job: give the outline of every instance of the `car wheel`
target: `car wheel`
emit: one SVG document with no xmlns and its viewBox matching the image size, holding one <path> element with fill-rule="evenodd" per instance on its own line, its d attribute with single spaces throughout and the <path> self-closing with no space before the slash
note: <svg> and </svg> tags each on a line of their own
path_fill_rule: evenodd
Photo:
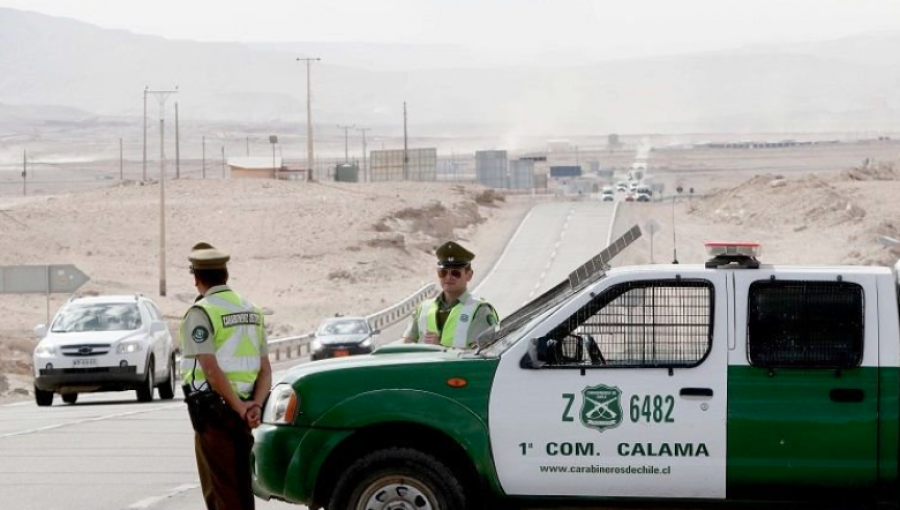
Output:
<svg viewBox="0 0 900 510">
<path fill-rule="evenodd" d="M 67 403 L 68 404 L 73 404 L 77 402 L 78 398 L 78 393 L 66 393 L 61 395 L 63 402 Z"/>
<path fill-rule="evenodd" d="M 53 401 L 54 393 L 51 391 L 47 391 L 41 390 L 36 387 L 35 386 L 34 390 L 36 405 L 42 407 L 51 406 Z"/>
<path fill-rule="evenodd" d="M 168 366 L 168 379 L 158 386 L 159 392 L 159 397 L 164 400 L 174 399 L 175 391 L 177 382 L 176 375 L 175 363 L 174 359 L 170 359 Z"/>
<path fill-rule="evenodd" d="M 411 448 L 391 448 L 373 452 L 353 462 L 339 479 L 327 508 L 329 510 L 386 510 L 398 508 L 410 508 L 425 510 L 464 510 L 466 503 L 465 493 L 455 474 L 444 464 L 433 456 Z"/>
<path fill-rule="evenodd" d="M 155 365 L 152 358 L 149 359 L 146 369 L 146 377 L 142 386 L 137 391 L 137 398 L 139 402 L 152 402 L 154 395 L 155 383 L 154 376 Z"/>
</svg>

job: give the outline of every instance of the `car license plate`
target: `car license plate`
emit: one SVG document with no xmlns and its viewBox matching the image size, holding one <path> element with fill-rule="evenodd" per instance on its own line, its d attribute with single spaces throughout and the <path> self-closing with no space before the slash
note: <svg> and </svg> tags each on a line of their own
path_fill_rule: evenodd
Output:
<svg viewBox="0 0 900 510">
<path fill-rule="evenodd" d="M 340 357 L 349 356 L 349 351 L 347 350 L 335 350 L 334 355 L 336 357 Z"/>
<path fill-rule="evenodd" d="M 97 359 L 77 359 L 73 361 L 73 366 L 77 368 L 89 367 L 93 367 L 97 366 Z"/>
</svg>

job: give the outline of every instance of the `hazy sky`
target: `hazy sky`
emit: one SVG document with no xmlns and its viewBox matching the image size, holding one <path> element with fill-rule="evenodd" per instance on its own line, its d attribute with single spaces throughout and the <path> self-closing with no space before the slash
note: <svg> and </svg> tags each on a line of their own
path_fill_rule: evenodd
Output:
<svg viewBox="0 0 900 510">
<path fill-rule="evenodd" d="M 106 27 L 171 38 L 213 41 L 434 43 L 460 44 L 491 53 L 577 50 L 582 56 L 601 59 L 719 49 L 758 43 L 780 43 L 829 39 L 869 31 L 900 30 L 900 0 L 437 0 L 116 0 L 0 0 L 0 6 L 69 17 Z"/>
</svg>

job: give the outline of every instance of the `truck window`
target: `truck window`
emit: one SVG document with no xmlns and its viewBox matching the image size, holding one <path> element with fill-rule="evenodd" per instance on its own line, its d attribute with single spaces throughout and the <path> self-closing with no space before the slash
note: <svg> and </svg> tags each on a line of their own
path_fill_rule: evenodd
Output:
<svg viewBox="0 0 900 510">
<path fill-rule="evenodd" d="M 641 281 L 615 285 L 596 297 L 579 311 L 554 329 L 548 336 L 559 351 L 557 366 L 628 368 L 690 367 L 699 365 L 706 357 L 711 347 L 713 329 L 713 310 L 714 286 L 706 280 L 673 279 L 669 280 Z"/>
<path fill-rule="evenodd" d="M 862 360 L 864 340 L 864 293 L 861 286 L 851 282 L 807 281 L 776 281 L 755 281 L 749 288 L 748 319 L 748 357 L 751 365 L 765 367 L 824 368 L 847 368 L 859 366 Z"/>
</svg>

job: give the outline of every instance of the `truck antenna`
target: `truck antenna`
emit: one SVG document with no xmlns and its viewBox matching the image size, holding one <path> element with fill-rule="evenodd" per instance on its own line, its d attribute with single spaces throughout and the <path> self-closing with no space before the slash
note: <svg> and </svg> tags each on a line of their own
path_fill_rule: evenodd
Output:
<svg viewBox="0 0 900 510">
<path fill-rule="evenodd" d="M 672 222 L 673 244 L 673 264 L 678 264 L 677 253 L 676 230 L 676 224 L 675 209 L 677 194 L 673 194 L 672 199 Z M 676 191 L 680 194 L 682 190 L 681 186 L 676 187 Z"/>
</svg>

